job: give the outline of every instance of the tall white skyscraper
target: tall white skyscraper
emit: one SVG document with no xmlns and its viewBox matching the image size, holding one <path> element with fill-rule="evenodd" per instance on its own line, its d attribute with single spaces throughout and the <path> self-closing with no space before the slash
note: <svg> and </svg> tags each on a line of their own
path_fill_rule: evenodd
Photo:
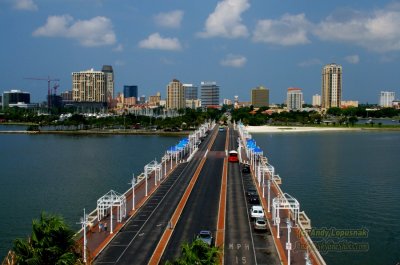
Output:
<svg viewBox="0 0 400 265">
<path fill-rule="evenodd" d="M 380 104 L 378 104 L 382 107 L 392 107 L 392 103 L 395 99 L 395 92 L 381 91 L 380 94 Z"/>
<path fill-rule="evenodd" d="M 302 90 L 299 88 L 288 88 L 287 93 L 287 106 L 288 110 L 297 111 L 302 109 L 303 95 Z"/>
</svg>

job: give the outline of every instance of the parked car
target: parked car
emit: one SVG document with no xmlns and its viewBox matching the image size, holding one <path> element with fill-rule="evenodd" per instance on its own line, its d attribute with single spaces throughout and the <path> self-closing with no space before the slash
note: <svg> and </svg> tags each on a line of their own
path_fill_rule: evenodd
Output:
<svg viewBox="0 0 400 265">
<path fill-rule="evenodd" d="M 211 231 L 205 230 L 201 230 L 203 231 L 200 231 L 196 238 L 199 239 L 205 243 L 209 246 L 212 246 L 213 244 L 213 237 Z"/>
<path fill-rule="evenodd" d="M 254 229 L 256 230 L 263 231 L 267 230 L 267 223 L 265 219 L 263 218 L 256 218 L 254 222 Z"/>
<path fill-rule="evenodd" d="M 242 173 L 247 173 L 245 174 L 250 173 L 250 166 L 247 164 L 243 164 L 242 169 Z"/>
<path fill-rule="evenodd" d="M 254 204 L 259 205 L 260 203 L 259 197 L 257 196 L 249 196 L 248 200 L 249 204 Z"/>
<path fill-rule="evenodd" d="M 262 206 L 258 205 L 253 205 L 250 210 L 251 219 L 252 218 L 264 218 L 264 212 Z"/>
</svg>

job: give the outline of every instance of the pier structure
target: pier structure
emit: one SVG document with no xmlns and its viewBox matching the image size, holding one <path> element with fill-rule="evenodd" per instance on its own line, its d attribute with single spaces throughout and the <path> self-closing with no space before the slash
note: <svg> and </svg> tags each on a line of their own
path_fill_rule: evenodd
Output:
<svg viewBox="0 0 400 265">
<path fill-rule="evenodd" d="M 283 192 L 280 186 L 282 180 L 280 176 L 275 173 L 275 168 L 268 163 L 268 159 L 264 157 L 261 149 L 257 146 L 256 142 L 252 137 L 243 124 L 239 123 L 236 125 L 239 135 L 238 140 L 238 150 L 240 154 L 241 163 L 250 164 L 251 172 L 259 194 L 261 194 L 261 200 L 270 229 L 274 239 L 275 246 L 279 255 L 282 264 L 320 264 L 325 265 L 326 263 L 308 234 L 311 229 L 311 221 L 304 211 L 300 211 L 300 203 L 292 196 Z M 267 186 L 267 198 L 265 198 L 265 189 Z"/>
<path fill-rule="evenodd" d="M 134 174 L 129 184 L 131 186 L 123 195 L 111 190 L 97 200 L 97 208 L 90 213 L 85 215 L 85 221 L 79 223 L 83 226 L 75 235 L 77 242 L 81 245 L 82 255 L 88 264 L 92 262 L 105 248 L 118 233 L 150 198 L 152 194 L 156 192 L 162 182 L 167 181 L 172 173 L 189 159 L 198 151 L 199 139 L 203 138 L 208 134 L 206 133 L 216 125 L 212 120 L 203 124 L 186 138 L 182 139 L 174 146 L 168 148 L 159 162 L 155 159 L 145 165 L 142 173 L 135 178 Z"/>
</svg>

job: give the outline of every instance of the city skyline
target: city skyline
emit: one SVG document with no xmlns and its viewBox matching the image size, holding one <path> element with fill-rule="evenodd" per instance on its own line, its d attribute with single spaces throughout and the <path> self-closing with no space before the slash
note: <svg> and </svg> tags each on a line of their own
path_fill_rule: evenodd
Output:
<svg viewBox="0 0 400 265">
<path fill-rule="evenodd" d="M 114 68 L 115 92 L 123 92 L 123 85 L 137 85 L 141 94 L 153 95 L 160 91 L 165 99 L 165 85 L 174 78 L 197 85 L 204 80 L 214 80 L 220 85 L 220 100 L 238 95 L 241 101 L 250 101 L 250 89 L 261 85 L 270 88 L 270 103 L 281 103 L 285 101 L 287 87 L 299 87 L 303 89 L 305 102 L 311 102 L 312 95 L 321 92 L 321 69 L 325 64 L 336 63 L 343 66 L 343 100 L 358 100 L 362 103 L 378 103 L 380 91 L 393 91 L 399 94 L 397 72 L 398 66 L 400 31 L 397 26 L 400 15 L 400 1 L 364 1 L 362 5 L 341 0 L 327 3 L 316 2 L 306 5 L 304 0 L 290 3 L 242 0 L 206 1 L 194 3 L 176 1 L 158 2 L 119 1 L 117 5 L 100 0 L 57 2 L 48 2 L 36 0 L 9 0 L 0 2 L 0 30 L 5 36 L 0 54 L 2 60 L 0 90 L 20 89 L 31 93 L 33 102 L 44 101 L 47 93 L 47 83 L 23 79 L 27 77 L 60 78 L 59 92 L 72 89 L 71 73 L 93 68 L 98 69 L 103 65 L 110 65 Z"/>
</svg>

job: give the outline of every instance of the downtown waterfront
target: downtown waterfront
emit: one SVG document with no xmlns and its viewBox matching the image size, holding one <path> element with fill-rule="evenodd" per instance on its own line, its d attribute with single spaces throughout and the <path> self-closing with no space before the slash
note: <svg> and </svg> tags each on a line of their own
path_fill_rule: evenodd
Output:
<svg viewBox="0 0 400 265">
<path fill-rule="evenodd" d="M 339 132 L 279 134 L 252 134 L 283 180 L 282 189 L 299 200 L 301 207 L 311 219 L 313 228 L 320 229 L 335 229 L 339 231 L 353 229 L 367 229 L 368 233 L 367 237 L 315 237 L 314 241 L 328 246 L 348 243 L 368 245 L 368 250 L 356 251 L 352 250 L 330 251 L 323 254 L 328 264 L 394 264 L 400 260 L 400 251 L 397 244 L 400 240 L 400 227 L 397 222 L 400 215 L 400 178 L 399 174 L 400 170 L 398 146 L 400 142 L 400 133 L 380 131 L 376 132 Z M 144 165 L 156 158 L 158 161 L 166 149 L 177 142 L 180 138 L 153 136 L 91 136 L 0 134 L 1 151 L 0 156 L 1 178 L 0 193 L 1 198 L 0 215 L 0 256 L 3 257 L 16 237 L 26 237 L 30 231 L 31 220 L 38 217 L 41 210 L 61 214 L 74 229 L 79 229 L 78 222 L 84 207 L 89 211 L 95 208 L 97 199 L 111 189 L 121 193 L 128 189 L 132 173 L 138 174 L 143 171 Z"/>
</svg>

